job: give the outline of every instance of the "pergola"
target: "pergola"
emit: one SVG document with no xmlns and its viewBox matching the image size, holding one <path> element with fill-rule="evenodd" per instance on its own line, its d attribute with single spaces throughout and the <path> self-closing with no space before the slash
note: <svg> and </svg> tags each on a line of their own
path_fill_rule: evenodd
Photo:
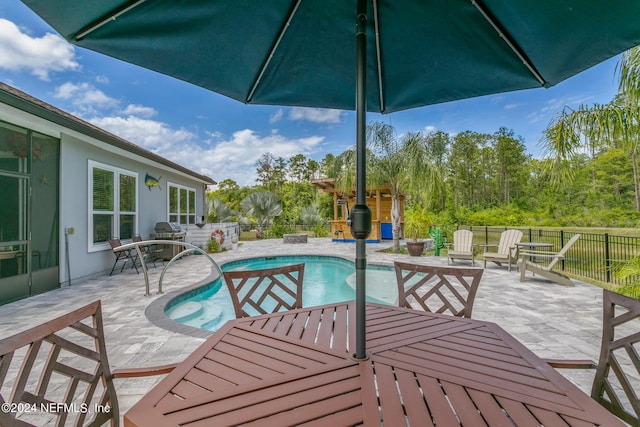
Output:
<svg viewBox="0 0 640 427">
<path fill-rule="evenodd" d="M 311 183 L 323 192 L 332 194 L 334 211 L 333 219 L 331 222 L 331 235 L 335 241 L 354 241 L 355 239 L 351 234 L 350 229 L 347 225 L 346 221 L 347 215 L 346 208 L 349 212 L 356 203 L 355 194 L 355 188 L 346 192 L 335 187 L 334 179 L 330 178 L 313 179 Z M 392 239 L 391 216 L 391 193 L 388 185 L 366 187 L 366 202 L 372 212 L 372 230 L 367 242 L 378 242 L 382 239 Z M 400 195 L 400 223 L 404 225 L 404 205 L 405 195 Z"/>
</svg>

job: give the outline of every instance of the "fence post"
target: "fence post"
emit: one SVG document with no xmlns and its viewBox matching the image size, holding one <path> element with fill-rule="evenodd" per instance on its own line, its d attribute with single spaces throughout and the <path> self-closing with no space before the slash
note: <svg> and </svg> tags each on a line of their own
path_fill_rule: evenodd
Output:
<svg viewBox="0 0 640 427">
<path fill-rule="evenodd" d="M 488 226 L 485 226 L 485 244 L 488 245 Z"/>
<path fill-rule="evenodd" d="M 610 259 L 609 236 L 609 233 L 604 233 L 605 253 L 606 282 L 609 283 L 611 282 Z"/>
<path fill-rule="evenodd" d="M 533 242 L 532 237 L 532 230 L 533 229 L 529 228 L 529 242 Z"/>
<path fill-rule="evenodd" d="M 560 230 L 560 248 L 563 248 L 564 246 L 564 230 Z M 561 262 L 562 270 L 563 272 L 565 269 L 565 258 L 563 257 Z"/>
</svg>

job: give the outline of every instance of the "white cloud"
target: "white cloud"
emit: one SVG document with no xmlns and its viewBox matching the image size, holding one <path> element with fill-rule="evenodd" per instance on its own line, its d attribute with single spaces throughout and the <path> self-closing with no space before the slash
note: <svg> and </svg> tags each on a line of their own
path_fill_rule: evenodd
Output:
<svg viewBox="0 0 640 427">
<path fill-rule="evenodd" d="M 530 123 L 535 123 L 544 120 L 548 121 L 549 120 L 558 113 L 566 106 L 575 108 L 582 104 L 586 103 L 594 97 L 591 96 L 575 96 L 571 97 L 555 98 L 549 100 L 538 110 L 531 113 L 526 116 Z"/>
<path fill-rule="evenodd" d="M 275 132 L 263 137 L 251 129 L 246 129 L 234 132 L 230 138 L 225 138 L 221 133 L 214 131 L 205 131 L 210 140 L 200 141 L 197 135 L 185 129 L 173 129 L 165 123 L 133 116 L 123 117 L 114 116 L 89 119 L 91 123 L 186 167 L 220 181 L 227 178 L 235 180 L 239 185 L 254 185 L 256 177 L 256 162 L 263 153 L 269 152 L 278 157 L 288 158 L 299 153 L 307 155 L 312 154 L 325 139 L 319 135 L 306 138 L 290 139 Z"/>
<path fill-rule="evenodd" d="M 337 123 L 341 123 L 343 112 L 342 110 L 314 108 L 300 107 L 295 107 L 290 110 L 288 118 L 293 121 L 307 121 L 315 123 L 328 123 L 332 124 Z"/>
<path fill-rule="evenodd" d="M 305 138 L 291 139 L 277 133 L 272 133 L 264 137 L 249 129 L 245 129 L 233 133 L 230 139 L 219 141 L 211 150 L 201 153 L 195 162 L 205 174 L 217 180 L 230 178 L 242 185 L 254 185 L 257 176 L 255 162 L 267 151 L 277 157 L 288 158 L 299 153 L 306 155 L 312 154 L 325 139 L 319 135 Z"/>
<path fill-rule="evenodd" d="M 427 133 L 431 133 L 436 131 L 437 130 L 436 126 L 432 125 L 428 125 L 424 127 L 424 132 Z"/>
<path fill-rule="evenodd" d="M 279 122 L 282 119 L 283 115 L 284 114 L 282 109 L 279 109 L 271 115 L 269 119 L 269 123 L 271 124 Z"/>
<path fill-rule="evenodd" d="M 124 117 L 112 116 L 114 117 L 96 117 L 88 120 L 92 123 L 127 140 L 170 159 L 173 158 L 162 153 L 173 153 L 178 145 L 181 149 L 186 144 L 197 140 L 197 136 L 193 133 L 184 129 L 172 129 L 166 124 L 162 122 L 132 116 Z"/>
<path fill-rule="evenodd" d="M 41 37 L 33 37 L 22 32 L 13 22 L 0 18 L 0 67 L 13 72 L 29 72 L 42 80 L 49 80 L 49 74 L 53 72 L 60 72 L 80 69 L 80 65 L 75 59 L 74 47 L 59 36 L 52 33 L 48 33 Z"/>
<path fill-rule="evenodd" d="M 210 138 L 206 141 L 208 143 L 206 144 L 211 144 L 214 140 L 217 141 L 222 140 L 223 136 L 222 132 L 216 131 L 211 131 L 205 130 L 205 134 Z"/>
<path fill-rule="evenodd" d="M 121 111 L 121 114 L 127 115 L 131 115 L 143 118 L 149 118 L 157 115 L 157 111 L 153 108 L 135 104 L 129 104 L 125 109 Z"/>
<path fill-rule="evenodd" d="M 72 105 L 84 112 L 94 112 L 96 108 L 102 109 L 109 108 L 116 108 L 119 102 L 115 99 L 108 96 L 103 92 L 92 85 L 88 83 L 82 83 L 78 84 L 67 82 L 57 87 L 54 93 L 54 97 L 61 100 L 70 101 Z"/>
</svg>

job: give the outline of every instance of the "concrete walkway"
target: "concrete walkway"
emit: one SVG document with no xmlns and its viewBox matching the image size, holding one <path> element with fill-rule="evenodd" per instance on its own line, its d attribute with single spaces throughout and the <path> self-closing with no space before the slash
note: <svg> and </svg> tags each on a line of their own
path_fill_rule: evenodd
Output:
<svg viewBox="0 0 640 427">
<path fill-rule="evenodd" d="M 179 327 L 170 326 L 171 330 L 158 326 L 158 299 L 165 301 L 196 283 L 208 283 L 212 272 L 211 265 L 204 256 L 188 256 L 172 265 L 163 279 L 164 296 L 155 293 L 162 268 L 150 269 L 151 296 L 144 296 L 144 278 L 133 270 L 111 276 L 103 276 L 0 307 L 0 339 L 60 315 L 97 299 L 102 299 L 108 354 L 112 368 L 140 367 L 181 361 L 205 339 L 178 332 Z M 597 360 L 599 353 L 602 311 L 601 305 L 602 293 L 600 288 L 577 281 L 575 287 L 564 287 L 536 277 L 520 283 L 518 273 L 490 263 L 485 271 L 475 302 L 473 315 L 475 319 L 496 322 L 541 357 L 560 358 L 586 358 Z M 305 254 L 344 256 L 353 260 L 355 253 L 355 243 L 335 243 L 323 238 L 315 238 L 304 244 L 284 244 L 281 239 L 242 243 L 238 249 L 212 256 L 219 263 L 250 257 Z M 150 389 L 156 384 L 159 378 L 122 379 L 116 381 L 122 415 Z M 379 253 L 391 243 L 367 245 L 367 259 L 369 263 L 392 265 L 394 260 L 440 265 L 447 265 L 446 257 L 416 257 Z M 562 371 L 585 392 L 590 393 L 593 371 Z M 468 266 L 470 262 L 462 261 L 458 265 Z M 144 311 L 149 311 L 152 322 Z"/>
</svg>

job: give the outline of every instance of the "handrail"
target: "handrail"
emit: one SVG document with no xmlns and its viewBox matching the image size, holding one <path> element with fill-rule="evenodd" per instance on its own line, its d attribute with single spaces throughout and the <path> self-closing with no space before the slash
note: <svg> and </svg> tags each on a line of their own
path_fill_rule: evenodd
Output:
<svg viewBox="0 0 640 427">
<path fill-rule="evenodd" d="M 188 247 L 188 248 L 179 253 L 172 258 L 164 267 L 159 280 L 158 287 L 158 294 L 162 294 L 162 283 L 164 275 L 167 270 L 172 263 L 176 260 L 189 253 L 194 252 L 198 252 L 206 256 L 207 259 L 213 264 L 221 278 L 223 274 L 222 271 L 218 265 L 208 253 L 199 247 L 194 245 L 183 242 L 172 242 L 175 243 L 180 243 Z"/>
<path fill-rule="evenodd" d="M 140 247 L 157 244 L 168 245 L 176 245 L 183 246 L 187 248 L 176 255 L 166 264 L 161 274 L 158 285 L 158 290 L 157 294 L 162 294 L 162 282 L 164 275 L 171 264 L 176 260 L 187 254 L 187 253 L 198 252 L 206 256 L 206 257 L 215 267 L 220 277 L 222 276 L 222 271 L 218 265 L 209 254 L 199 247 L 182 241 L 168 240 L 146 240 L 148 241 L 133 242 L 119 246 L 113 249 L 115 252 L 135 248 L 139 259 L 141 260 L 141 265 L 145 280 L 145 296 L 151 296 L 150 287 L 147 267 Z"/>
</svg>

